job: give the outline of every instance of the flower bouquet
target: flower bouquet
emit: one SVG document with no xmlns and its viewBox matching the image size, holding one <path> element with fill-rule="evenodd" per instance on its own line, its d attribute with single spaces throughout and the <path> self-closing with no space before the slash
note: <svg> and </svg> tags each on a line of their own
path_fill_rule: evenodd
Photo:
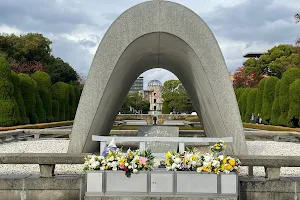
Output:
<svg viewBox="0 0 300 200">
<path fill-rule="evenodd" d="M 207 153 L 203 155 L 201 155 L 194 150 L 188 150 L 182 153 L 178 153 L 174 150 L 168 151 L 165 156 L 165 160 L 166 170 L 179 171 L 188 171 L 207 172 L 212 172 L 218 174 L 221 172 L 229 173 L 232 172 L 236 172 L 239 168 L 241 163 L 239 159 L 236 159 L 229 156 L 223 155 L 224 150 L 226 149 L 226 145 L 224 141 L 220 141 L 220 142 L 211 147 L 211 153 Z"/>
<path fill-rule="evenodd" d="M 107 154 L 106 152 L 106 157 L 102 156 L 92 155 L 85 156 L 84 171 L 93 170 L 102 170 L 100 171 L 109 170 L 115 171 L 120 170 L 125 171 L 125 176 L 130 177 L 132 173 L 137 173 L 142 170 L 148 171 L 153 169 L 154 160 L 154 156 L 148 151 L 138 151 L 140 150 L 133 151 L 129 149 L 126 153 L 122 153 L 122 149 L 117 149 L 113 150 L 109 150 Z"/>
</svg>

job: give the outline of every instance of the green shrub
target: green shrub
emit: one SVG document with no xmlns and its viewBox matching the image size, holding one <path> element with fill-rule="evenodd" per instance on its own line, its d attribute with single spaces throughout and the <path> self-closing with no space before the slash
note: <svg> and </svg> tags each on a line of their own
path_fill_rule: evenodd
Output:
<svg viewBox="0 0 300 200">
<path fill-rule="evenodd" d="M 25 108 L 27 115 L 27 116 L 32 124 L 38 123 L 38 118 L 36 114 L 36 93 L 35 86 L 36 82 L 29 76 L 27 74 L 20 73 L 18 76 L 20 81 L 21 91 L 24 102 Z"/>
<path fill-rule="evenodd" d="M 256 96 L 258 89 L 259 88 L 251 88 L 250 92 L 248 94 L 247 98 L 247 102 L 246 115 L 245 122 L 249 122 L 251 117 L 252 113 L 254 113 L 255 106 Z"/>
<path fill-rule="evenodd" d="M 289 69 L 285 72 L 284 73 L 281 80 L 282 80 L 280 88 L 279 97 L 279 101 L 280 109 L 281 113 L 278 119 L 278 125 L 287 126 L 288 124 L 288 116 L 290 100 L 289 97 L 289 88 L 290 86 L 295 80 L 300 78 L 300 69 L 298 68 L 293 68 Z"/>
<path fill-rule="evenodd" d="M 68 119 L 69 113 L 69 85 L 63 82 L 58 82 L 53 85 L 52 85 L 51 89 L 52 93 L 52 97 L 53 99 L 58 101 L 59 105 L 59 120 L 62 121 Z"/>
<path fill-rule="evenodd" d="M 267 78 L 264 78 L 259 82 L 258 89 L 256 97 L 255 106 L 254 114 L 256 115 L 260 114 L 261 115 L 263 100 L 263 96 L 264 86 Z"/>
<path fill-rule="evenodd" d="M 35 93 L 36 97 L 36 113 L 38 118 L 38 122 L 41 123 L 46 122 L 46 113 L 44 109 L 43 108 L 43 104 L 40 96 L 38 91 L 37 89 Z"/>
<path fill-rule="evenodd" d="M 167 101 L 163 101 L 162 112 L 162 114 L 170 114 L 169 103 Z"/>
<path fill-rule="evenodd" d="M 245 88 L 237 88 L 239 89 L 235 89 L 235 93 L 237 101 L 238 101 Z"/>
<path fill-rule="evenodd" d="M 72 120 L 75 118 L 76 107 L 75 102 L 76 104 L 76 98 L 75 91 L 73 86 L 69 84 L 68 87 L 69 85 L 69 118 L 67 119 Z"/>
<path fill-rule="evenodd" d="M 53 118 L 54 121 L 59 121 L 59 111 L 60 113 L 59 108 L 59 102 L 55 100 L 52 100 L 52 112 L 54 120 Z"/>
<path fill-rule="evenodd" d="M 18 124 L 21 120 L 19 110 L 16 99 L 15 100 L 14 93 L 14 86 L 12 83 L 11 71 L 7 61 L 4 58 L 0 57 L 0 126 L 9 126 Z"/>
<path fill-rule="evenodd" d="M 248 93 L 252 90 L 249 88 L 245 88 L 245 89 L 240 98 L 241 106 L 240 110 L 241 114 L 242 121 L 247 121 L 245 120 L 251 116 L 247 116 L 246 114 L 247 108 L 247 101 Z"/>
<path fill-rule="evenodd" d="M 29 123 L 29 119 L 26 114 L 26 111 L 22 95 L 20 85 L 20 81 L 18 75 L 13 71 L 11 71 L 12 82 L 14 86 L 14 95 L 16 99 L 19 108 L 20 118 L 20 122 L 17 124 L 27 124 Z"/>
<path fill-rule="evenodd" d="M 300 111 L 300 79 L 297 80 L 296 80 L 290 85 L 289 92 L 289 98 L 290 102 L 288 114 L 288 126 L 291 127 L 299 127 Z"/>
<path fill-rule="evenodd" d="M 265 124 L 269 124 L 270 122 L 271 117 L 272 107 L 275 97 L 275 86 L 277 82 L 279 79 L 276 77 L 268 77 L 266 80 L 264 86 L 263 97 L 262 114 L 261 112 L 263 123 Z"/>
<path fill-rule="evenodd" d="M 75 114 L 79 103 L 79 102 L 81 94 L 81 91 L 77 85 L 73 85 L 74 90 L 75 94 Z"/>
<path fill-rule="evenodd" d="M 280 115 L 280 110 L 279 99 L 279 95 L 281 83 L 281 80 L 277 81 L 277 82 L 275 86 L 275 98 L 272 106 L 271 117 L 270 124 L 274 125 L 278 125 L 278 123 L 277 122 Z"/>
<path fill-rule="evenodd" d="M 51 79 L 51 78 L 47 73 L 39 71 L 36 71 L 32 76 L 32 77 L 38 84 L 38 89 L 39 95 L 41 99 L 43 106 L 44 111 L 45 109 L 46 115 L 46 122 L 50 122 L 54 120 L 53 118 L 52 111 L 52 97 L 50 89 L 52 84 Z"/>
<path fill-rule="evenodd" d="M 240 96 L 241 98 L 241 94 L 245 91 L 245 88 L 240 88 L 235 90 L 238 92 L 236 93 L 237 97 L 238 106 L 240 111 L 240 115 L 242 116 L 242 102 Z"/>
</svg>

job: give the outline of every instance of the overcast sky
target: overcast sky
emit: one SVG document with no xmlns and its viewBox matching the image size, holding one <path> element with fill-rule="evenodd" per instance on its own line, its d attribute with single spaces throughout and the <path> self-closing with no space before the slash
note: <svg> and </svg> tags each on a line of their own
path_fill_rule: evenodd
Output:
<svg viewBox="0 0 300 200">
<path fill-rule="evenodd" d="M 112 22 L 123 12 L 130 7 L 144 1 L 142 0 L 0 0 L 0 33 L 7 33 L 24 34 L 30 32 L 38 32 L 43 34 L 47 37 L 52 40 L 52 51 L 54 55 L 61 58 L 72 65 L 77 72 L 85 76 L 87 75 L 95 52 L 104 34 Z M 204 20 L 212 30 L 218 41 L 226 61 L 227 66 L 229 71 L 234 72 L 237 67 L 241 66 L 244 60 L 241 56 L 248 52 L 263 52 L 277 44 L 294 44 L 297 37 L 300 37 L 300 24 L 296 25 L 293 17 L 296 12 L 300 12 L 300 0 L 184 0 L 173 0 L 191 9 L 204 19 Z M 146 85 L 151 79 L 157 79 L 163 82 L 166 80 L 176 78 L 172 73 L 162 69 L 156 69 L 143 73 Z"/>
</svg>

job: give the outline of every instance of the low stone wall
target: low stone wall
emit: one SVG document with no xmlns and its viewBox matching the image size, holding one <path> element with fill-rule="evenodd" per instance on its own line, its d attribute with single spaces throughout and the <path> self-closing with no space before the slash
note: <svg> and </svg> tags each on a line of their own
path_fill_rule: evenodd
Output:
<svg viewBox="0 0 300 200">
<path fill-rule="evenodd" d="M 153 118 L 154 117 L 153 115 L 145 114 L 120 114 L 116 116 L 116 121 L 129 120 L 144 120 L 148 122 L 148 124 L 152 124 Z M 166 120 L 184 120 L 189 117 L 197 117 L 194 115 L 186 114 L 188 115 L 175 114 L 169 115 L 171 114 L 163 114 L 156 117 L 158 118 L 157 121 L 160 125 L 161 124 Z"/>
<path fill-rule="evenodd" d="M 15 176 L 3 175 L 0 176 L 0 199 L 11 200 L 43 200 L 47 199 L 56 200 L 56 199 L 63 200 L 69 200 L 84 199 L 85 190 L 85 178 L 83 174 L 79 175 L 57 175 L 52 178 L 39 178 L 39 175 L 13 175 Z M 264 199 L 275 200 L 292 200 L 300 198 L 300 177 L 295 178 L 287 177 L 283 177 L 279 180 L 268 180 L 262 177 L 255 177 L 251 178 L 245 177 L 239 177 L 240 187 L 239 185 L 240 193 L 239 200 L 260 200 Z M 185 200 L 207 200 L 207 198 L 184 198 L 150 197 L 87 197 L 85 200 L 128 200 L 151 200 L 168 200 L 172 199 Z M 214 200 L 214 197 L 209 199 Z"/>
</svg>

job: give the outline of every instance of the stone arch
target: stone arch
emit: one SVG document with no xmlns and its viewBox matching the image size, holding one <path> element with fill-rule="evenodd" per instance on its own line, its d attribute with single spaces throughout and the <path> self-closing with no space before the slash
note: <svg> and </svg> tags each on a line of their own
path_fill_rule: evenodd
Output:
<svg viewBox="0 0 300 200">
<path fill-rule="evenodd" d="M 207 136 L 216 137 L 233 136 L 234 142 L 228 145 L 229 154 L 247 154 L 246 144 L 237 103 L 224 59 L 214 35 L 202 19 L 192 11 L 183 6 L 176 3 L 165 1 L 149 1 L 135 6 L 127 10 L 116 19 L 105 34 L 94 57 L 82 94 L 75 118 L 68 152 L 72 153 L 89 152 L 97 151 L 98 144 L 91 140 L 92 135 L 107 135 L 112 127 L 114 120 L 125 97 L 135 79 L 143 72 L 149 69 L 157 67 L 163 68 L 172 72 L 182 81 L 203 124 Z"/>
</svg>

